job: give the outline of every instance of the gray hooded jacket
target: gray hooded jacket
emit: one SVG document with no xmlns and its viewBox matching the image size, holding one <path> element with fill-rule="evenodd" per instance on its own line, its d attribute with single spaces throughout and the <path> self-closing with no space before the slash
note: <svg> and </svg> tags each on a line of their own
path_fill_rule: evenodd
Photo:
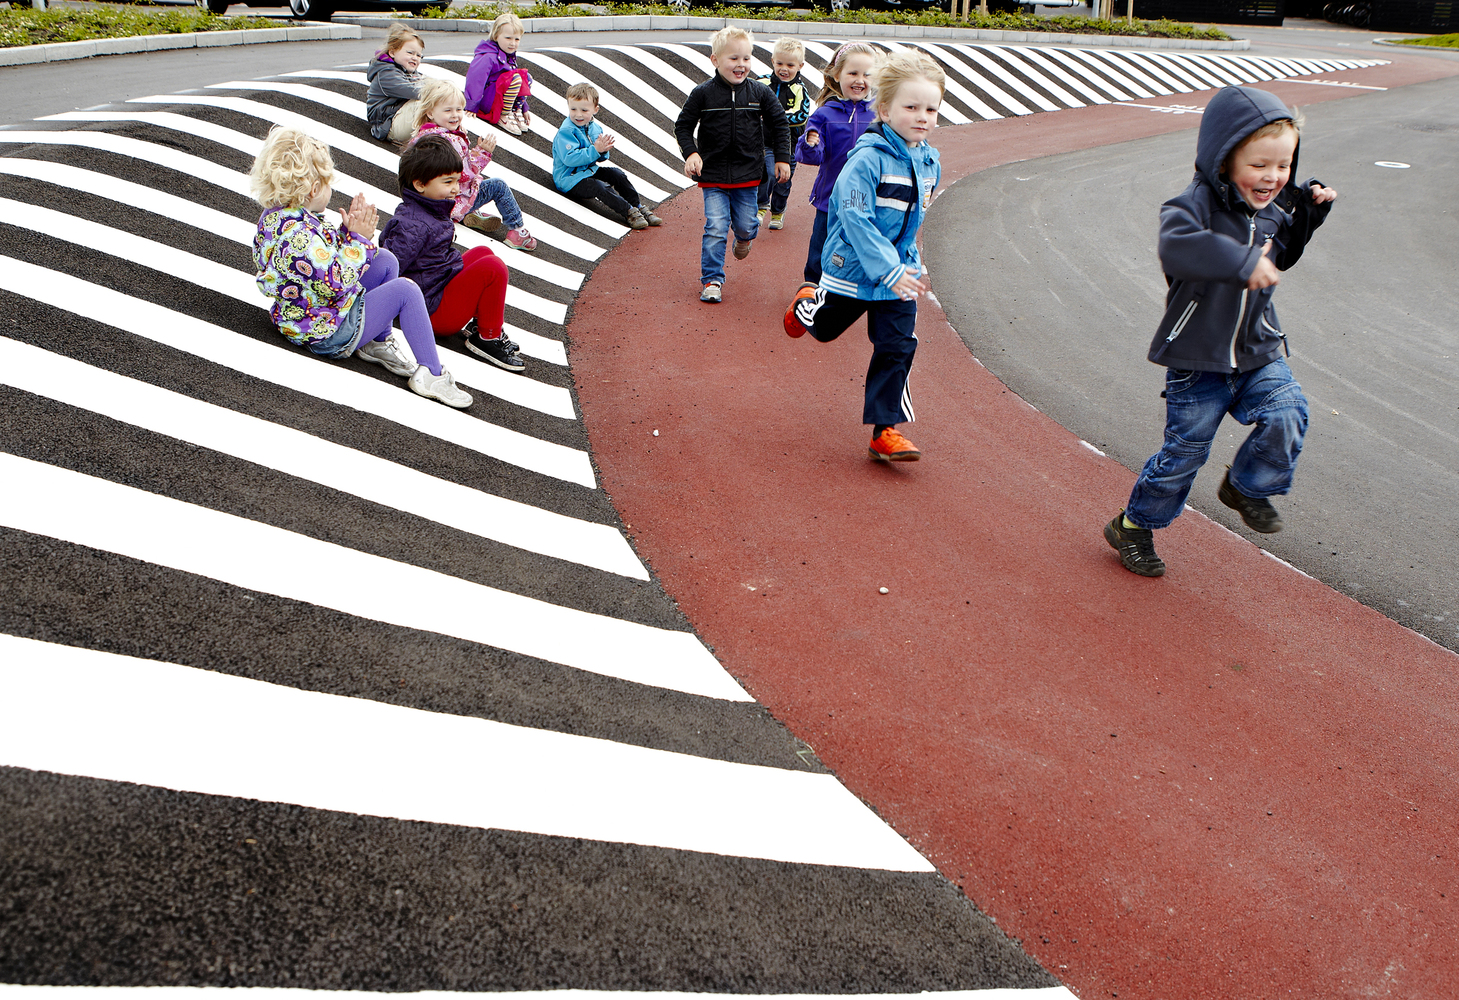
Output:
<svg viewBox="0 0 1459 1000">
<path fill-rule="evenodd" d="M 1311 179 L 1298 186 L 1290 181 L 1269 205 L 1254 213 L 1220 169 L 1229 154 L 1245 138 L 1265 124 L 1292 116 L 1277 97 L 1264 91 L 1241 87 L 1225 87 L 1211 100 L 1202 117 L 1198 141 L 1195 176 L 1186 191 L 1162 205 L 1158 252 L 1168 283 L 1166 311 L 1147 356 L 1151 362 L 1174 369 L 1204 371 L 1251 371 L 1279 358 L 1286 345 L 1272 302 L 1273 286 L 1251 292 L 1245 287 L 1269 240 L 1275 241 L 1270 256 L 1277 269 L 1288 270 L 1301 256 L 1313 232 L 1325 219 L 1331 204 L 1315 205 L 1308 189 Z M 1294 152 L 1291 177 L 1296 177 L 1297 157 Z"/>
</svg>

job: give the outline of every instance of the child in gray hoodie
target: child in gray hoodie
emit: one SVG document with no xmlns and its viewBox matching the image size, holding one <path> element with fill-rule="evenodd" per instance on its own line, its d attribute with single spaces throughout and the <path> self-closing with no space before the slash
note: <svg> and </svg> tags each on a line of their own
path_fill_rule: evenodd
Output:
<svg viewBox="0 0 1459 1000">
<path fill-rule="evenodd" d="M 1125 509 L 1103 528 L 1105 537 L 1129 571 L 1148 577 L 1162 576 L 1166 568 L 1153 547 L 1153 530 L 1167 527 L 1179 515 L 1225 414 L 1253 428 L 1224 477 L 1217 496 L 1255 532 L 1279 532 L 1283 522 L 1268 498 L 1289 492 L 1308 423 L 1307 401 L 1283 357 L 1289 352 L 1271 299 L 1282 272 L 1296 263 L 1315 229 L 1325 220 L 1337 193 L 1313 178 L 1298 186 L 1290 180 L 1296 169 L 1301 121 L 1271 93 L 1243 87 L 1226 87 L 1213 98 L 1201 117 L 1194 178 L 1185 191 L 1162 205 L 1158 252 L 1168 285 L 1165 314 L 1148 352 L 1149 361 L 1166 367 L 1167 419 L 1163 447 L 1145 463 Z"/>
</svg>

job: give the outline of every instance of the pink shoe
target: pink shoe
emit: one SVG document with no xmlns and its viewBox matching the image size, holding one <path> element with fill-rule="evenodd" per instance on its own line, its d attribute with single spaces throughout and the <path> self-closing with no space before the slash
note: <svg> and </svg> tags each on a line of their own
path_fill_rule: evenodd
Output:
<svg viewBox="0 0 1459 1000">
<path fill-rule="evenodd" d="M 514 248 L 526 251 L 534 251 L 538 245 L 538 241 L 524 228 L 510 230 L 505 234 L 504 241 Z"/>
</svg>

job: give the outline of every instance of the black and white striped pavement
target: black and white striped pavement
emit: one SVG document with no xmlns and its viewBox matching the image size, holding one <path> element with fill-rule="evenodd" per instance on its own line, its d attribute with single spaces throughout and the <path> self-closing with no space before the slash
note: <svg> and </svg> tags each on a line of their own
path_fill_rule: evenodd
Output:
<svg viewBox="0 0 1459 1000">
<path fill-rule="evenodd" d="M 685 189 L 671 126 L 685 93 L 707 74 L 706 46 L 648 43 L 525 51 L 536 82 L 532 134 L 500 136 L 492 171 L 508 178 L 542 247 L 532 256 L 494 244 L 512 268 L 507 330 L 531 359 L 526 376 L 506 375 L 451 346 L 446 363 L 478 401 L 465 413 L 417 397 L 377 366 L 323 362 L 289 346 L 271 327 L 251 272 L 248 166 L 271 124 L 301 126 L 335 151 L 337 207 L 362 191 L 387 215 L 395 208 L 395 153 L 367 135 L 362 66 L 302 71 L 62 114 L 0 131 L 0 691 L 0 982 L 19 984 L 396 990 L 638 990 L 801 993 L 1020 989 L 1019 997 L 1070 997 L 762 709 L 717 662 L 636 556 L 597 481 L 573 394 L 562 325 L 587 273 L 627 230 L 569 203 L 550 186 L 550 147 L 569 83 L 590 79 L 603 94 L 601 119 L 619 136 L 614 158 L 652 202 Z M 919 44 L 948 68 L 947 124 L 1373 65 L 1374 60 L 1290 60 L 1201 53 L 950 44 Z M 460 79 L 468 56 L 432 56 L 426 72 Z M 812 83 L 836 43 L 808 42 Z M 463 248 L 486 239 L 460 228 Z"/>
</svg>

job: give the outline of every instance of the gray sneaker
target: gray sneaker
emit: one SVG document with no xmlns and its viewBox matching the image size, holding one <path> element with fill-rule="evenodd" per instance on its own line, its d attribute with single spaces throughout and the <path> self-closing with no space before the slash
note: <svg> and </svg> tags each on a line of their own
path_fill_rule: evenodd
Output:
<svg viewBox="0 0 1459 1000">
<path fill-rule="evenodd" d="M 510 372 L 519 373 L 525 370 L 526 364 L 518 352 L 519 348 L 516 343 L 505 338 L 485 339 L 475 329 L 468 331 L 464 344 L 467 350 L 497 367 Z"/>
<path fill-rule="evenodd" d="M 635 207 L 629 209 L 626 217 L 628 226 L 634 230 L 641 230 L 649 228 L 650 225 L 639 208 Z"/>
<path fill-rule="evenodd" d="M 361 343 L 357 348 L 356 355 L 365 361 L 383 366 L 394 375 L 408 377 L 415 372 L 417 365 L 413 358 L 408 357 L 391 335 L 384 340 Z"/>
<path fill-rule="evenodd" d="M 443 368 L 441 375 L 434 375 L 422 364 L 415 371 L 408 380 L 409 388 L 421 396 L 432 399 L 457 409 L 465 409 L 471 406 L 474 401 L 471 395 L 458 387 L 448 370 Z"/>
<path fill-rule="evenodd" d="M 700 298 L 701 302 L 713 304 L 719 304 L 722 299 L 722 288 L 720 284 L 716 283 L 710 283 L 704 285 Z"/>
<path fill-rule="evenodd" d="M 752 240 L 742 240 L 736 237 L 733 243 L 732 252 L 734 259 L 741 260 L 747 258 L 751 251 L 752 247 Z"/>
</svg>

